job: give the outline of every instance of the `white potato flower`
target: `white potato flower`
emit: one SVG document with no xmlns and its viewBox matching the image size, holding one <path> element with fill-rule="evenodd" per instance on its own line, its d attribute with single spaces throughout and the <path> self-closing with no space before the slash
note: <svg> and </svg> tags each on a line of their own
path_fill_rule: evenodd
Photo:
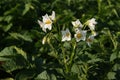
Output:
<svg viewBox="0 0 120 80">
<path fill-rule="evenodd" d="M 46 32 L 46 28 L 47 29 L 51 30 L 52 28 L 52 23 L 53 23 L 48 15 L 47 14 L 43 16 L 42 15 L 43 21 L 43 22 L 39 20 L 38 19 L 38 23 L 44 32 Z"/>
<path fill-rule="evenodd" d="M 89 47 L 91 47 L 91 45 L 94 39 L 94 35 L 90 35 L 87 39 L 86 41 Z"/>
<path fill-rule="evenodd" d="M 76 21 L 72 21 L 72 25 L 76 28 L 80 27 L 81 28 L 84 26 L 82 24 L 79 20 L 78 18 Z"/>
<path fill-rule="evenodd" d="M 75 37 L 77 42 L 79 42 L 81 40 L 85 41 L 86 37 L 86 32 L 88 31 L 82 30 L 77 30 L 75 35 L 73 36 Z"/>
<path fill-rule="evenodd" d="M 41 17 L 43 17 L 43 23 L 45 24 L 44 27 L 46 29 L 47 29 L 51 30 L 52 28 L 52 23 L 53 23 L 48 15 L 46 14 L 46 15 Z"/>
<path fill-rule="evenodd" d="M 95 26 L 97 23 L 95 20 L 97 19 L 93 18 L 87 21 L 88 25 L 88 26 L 90 29 L 91 30 L 95 30 Z"/>
<path fill-rule="evenodd" d="M 64 31 L 60 31 L 62 32 L 62 41 L 70 41 L 71 39 L 71 34 L 68 28 Z"/>
<path fill-rule="evenodd" d="M 49 17 L 48 15 L 49 14 L 47 14 L 41 17 L 44 19 L 42 21 L 38 20 L 38 23 L 44 32 L 46 32 L 46 28 L 47 29 L 51 30 L 52 28 L 52 24 L 55 19 L 55 12 L 53 10 L 52 13 Z"/>
</svg>

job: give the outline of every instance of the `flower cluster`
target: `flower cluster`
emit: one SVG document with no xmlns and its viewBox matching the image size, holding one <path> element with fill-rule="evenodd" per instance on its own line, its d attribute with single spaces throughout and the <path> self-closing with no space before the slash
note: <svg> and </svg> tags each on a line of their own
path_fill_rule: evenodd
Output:
<svg viewBox="0 0 120 80">
<path fill-rule="evenodd" d="M 72 24 L 74 28 L 75 32 L 74 36 L 77 42 L 81 41 L 82 40 L 87 42 L 88 46 L 91 46 L 92 41 L 93 42 L 95 35 L 96 37 L 95 26 L 97 23 L 95 20 L 95 18 L 93 18 L 89 20 L 83 25 L 82 24 L 79 20 L 78 18 L 76 21 L 72 21 Z M 71 39 L 71 34 L 68 28 L 64 31 L 62 31 L 62 41 L 70 41 Z M 90 30 L 92 34 L 90 35 L 86 38 L 87 34 L 87 31 L 90 31 L 88 30 L 84 30 L 86 26 L 88 26 Z"/>
<path fill-rule="evenodd" d="M 91 47 L 91 43 L 93 42 L 95 35 L 96 37 L 95 26 L 97 23 L 95 20 L 95 18 L 91 18 L 93 19 L 87 20 L 83 25 L 79 20 L 78 18 L 76 21 L 72 21 L 71 23 L 72 23 L 74 31 L 75 32 L 74 37 L 76 40 L 76 42 L 78 42 L 82 40 L 82 41 L 86 41 L 89 47 L 90 45 Z M 46 29 L 51 30 L 52 29 L 52 25 L 55 19 L 55 13 L 56 12 L 52 11 L 52 15 L 48 16 L 50 15 L 47 14 L 43 16 L 42 15 L 43 21 L 38 20 L 38 22 L 43 31 L 46 32 Z M 68 29 L 64 30 L 61 31 L 62 35 L 62 41 L 61 39 L 62 42 L 66 41 L 70 41 L 72 39 L 70 30 L 67 28 Z M 44 37 L 42 43 L 43 41 L 43 45 L 45 43 L 46 37 Z M 87 34 L 88 30 L 90 32 L 92 33 L 88 35 Z M 85 30 L 86 28 L 87 27 L 90 29 Z"/>
</svg>

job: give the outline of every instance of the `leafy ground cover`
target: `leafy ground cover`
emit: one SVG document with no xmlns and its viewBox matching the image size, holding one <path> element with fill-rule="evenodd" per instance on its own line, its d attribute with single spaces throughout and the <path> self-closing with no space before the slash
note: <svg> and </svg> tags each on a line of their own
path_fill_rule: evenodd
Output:
<svg viewBox="0 0 120 80">
<path fill-rule="evenodd" d="M 5 80 L 119 80 L 120 76 L 120 13 L 120 1 L 118 0 L 61 0 L 1 0 L 0 3 L 0 61 L 0 79 Z"/>
</svg>

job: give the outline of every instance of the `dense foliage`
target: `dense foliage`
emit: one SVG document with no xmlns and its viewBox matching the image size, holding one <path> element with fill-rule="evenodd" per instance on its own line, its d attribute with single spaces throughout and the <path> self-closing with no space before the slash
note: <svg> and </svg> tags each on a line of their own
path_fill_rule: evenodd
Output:
<svg viewBox="0 0 120 80">
<path fill-rule="evenodd" d="M 120 76 L 120 5 L 120 0 L 0 0 L 0 57 L 0 79 L 14 80 L 119 80 Z M 97 33 L 93 42 L 90 47 L 83 41 L 76 42 L 74 38 L 70 41 L 61 42 L 62 36 L 61 31 L 69 28 L 73 37 L 74 35 L 73 25 L 72 27 L 71 21 L 74 21 L 78 19 L 83 23 L 92 18 L 96 18 L 97 24 L 95 27 L 95 30 Z M 46 14 L 46 13 L 50 15 L 52 11 L 55 11 L 56 19 L 55 23 L 53 25 L 54 30 L 50 31 L 44 32 L 38 23 L 38 19 L 42 21 L 42 16 Z M 42 42 L 45 37 L 45 44 L 42 44 Z"/>
</svg>

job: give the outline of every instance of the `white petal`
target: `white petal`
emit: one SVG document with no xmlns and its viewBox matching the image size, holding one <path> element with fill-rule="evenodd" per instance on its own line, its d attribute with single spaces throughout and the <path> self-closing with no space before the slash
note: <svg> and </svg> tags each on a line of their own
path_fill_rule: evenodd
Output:
<svg viewBox="0 0 120 80">
<path fill-rule="evenodd" d="M 92 35 L 95 36 L 96 36 L 98 35 L 99 34 L 94 31 L 92 31 Z"/>
<path fill-rule="evenodd" d="M 86 35 L 87 31 L 82 31 L 83 36 L 82 40 L 85 41 L 86 39 Z"/>
<path fill-rule="evenodd" d="M 71 40 L 71 36 L 70 36 L 65 40 L 70 41 Z"/>
<path fill-rule="evenodd" d="M 47 23 L 45 22 L 49 20 L 52 24 L 52 22 L 49 17 L 47 13 L 46 15 L 41 17 L 43 17 L 43 23 Z"/>
<path fill-rule="evenodd" d="M 75 26 L 76 26 L 75 22 L 73 21 L 72 20 L 72 25 Z"/>
<path fill-rule="evenodd" d="M 78 19 L 75 21 L 78 26 L 80 23 L 79 19 Z"/>
<path fill-rule="evenodd" d="M 52 15 L 48 17 L 52 18 L 50 19 L 54 21 L 55 19 L 55 11 L 52 11 Z"/>
<path fill-rule="evenodd" d="M 44 23 L 39 20 L 38 19 L 38 23 L 42 29 L 43 25 L 44 27 Z"/>
<path fill-rule="evenodd" d="M 78 20 L 80 19 L 78 19 L 77 18 L 76 23 L 81 29 L 83 27 L 82 23 Z"/>
<path fill-rule="evenodd" d="M 95 25 L 91 24 L 89 24 L 90 31 L 91 30 L 95 30 Z"/>
<path fill-rule="evenodd" d="M 87 38 L 90 39 L 90 42 L 88 39 L 87 42 L 88 46 L 91 47 L 91 45 L 94 39 L 94 36 L 92 35 Z"/>
<path fill-rule="evenodd" d="M 95 20 L 97 19 L 93 18 L 92 17 L 91 21 L 93 24 L 97 24 L 97 22 Z"/>
<path fill-rule="evenodd" d="M 91 18 L 93 19 L 88 20 L 88 25 L 90 29 L 91 30 L 95 30 L 95 26 L 97 23 L 95 20 L 95 18 Z"/>
<path fill-rule="evenodd" d="M 45 24 L 43 29 L 47 29 L 51 30 L 52 29 L 52 25 L 50 24 Z"/>
<path fill-rule="evenodd" d="M 48 29 L 51 30 L 52 29 L 52 25 L 50 24 L 48 24 Z"/>
<path fill-rule="evenodd" d="M 83 26 L 79 20 L 78 18 L 76 21 L 72 21 L 72 25 L 75 27 L 79 27 L 82 28 Z"/>
<path fill-rule="evenodd" d="M 46 28 L 44 27 L 41 29 L 45 32 L 46 32 Z"/>
<path fill-rule="evenodd" d="M 61 31 L 62 35 L 65 35 L 65 31 Z"/>
<path fill-rule="evenodd" d="M 62 41 L 66 41 L 66 38 L 64 37 L 62 37 Z"/>
<path fill-rule="evenodd" d="M 65 32 L 69 32 L 69 31 L 68 27 L 65 31 Z"/>
<path fill-rule="evenodd" d="M 91 46 L 91 45 L 88 41 L 87 43 L 90 48 Z"/>
<path fill-rule="evenodd" d="M 68 27 L 65 31 L 61 31 L 62 33 L 62 41 L 70 41 L 71 39 L 71 33 L 70 33 Z M 70 34 L 68 36 L 65 35 Z"/>
</svg>

